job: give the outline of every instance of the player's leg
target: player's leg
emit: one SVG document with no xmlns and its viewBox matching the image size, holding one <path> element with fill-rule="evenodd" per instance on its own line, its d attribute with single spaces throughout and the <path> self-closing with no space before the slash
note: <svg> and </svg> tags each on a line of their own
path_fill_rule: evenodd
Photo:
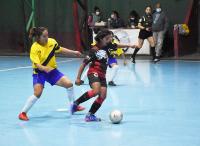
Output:
<svg viewBox="0 0 200 146">
<path fill-rule="evenodd" d="M 107 94 L 107 88 L 106 81 L 104 78 L 101 82 L 101 86 L 102 85 L 100 90 L 100 94 L 99 95 L 92 105 L 88 113 L 85 118 L 85 121 L 89 122 L 94 121 L 101 121 L 101 119 L 96 117 L 95 114 L 99 109 L 106 98 Z"/>
<path fill-rule="evenodd" d="M 56 85 L 63 87 L 66 89 L 68 97 L 70 104 L 70 108 L 71 110 L 71 106 L 73 105 L 75 99 L 74 98 L 75 94 L 74 96 L 74 91 L 73 84 L 69 78 L 65 76 L 62 76 L 56 83 Z M 83 111 L 85 108 L 81 106 L 78 106 L 76 110 L 77 111 Z"/>
<path fill-rule="evenodd" d="M 111 68 L 110 77 L 109 75 L 109 80 L 108 84 L 111 86 L 116 86 L 116 84 L 114 82 L 114 78 L 115 78 L 118 71 L 119 67 L 117 63 L 117 59 L 115 58 L 109 58 L 109 59 L 108 63 L 110 68 Z"/>
<path fill-rule="evenodd" d="M 131 57 L 131 61 L 134 63 L 135 63 L 135 59 L 136 55 L 141 48 L 142 48 L 144 41 L 144 39 L 142 39 L 138 38 L 138 44 L 134 51 L 134 52 Z"/>
<path fill-rule="evenodd" d="M 86 92 L 82 95 L 76 100 L 75 100 L 71 110 L 72 114 L 75 112 L 76 112 L 77 106 L 80 106 L 78 105 L 92 98 L 93 97 L 94 97 L 99 94 L 100 94 L 100 86 L 101 88 L 100 78 L 99 78 L 97 73 L 93 73 L 93 74 L 88 75 L 89 82 L 92 89 Z"/>
<path fill-rule="evenodd" d="M 152 59 L 155 63 L 156 61 L 156 57 L 155 46 L 155 42 L 153 36 L 148 37 L 147 39 L 149 43 L 151 48 L 150 49 L 152 53 Z"/>
<path fill-rule="evenodd" d="M 43 91 L 44 86 L 45 85 L 41 84 L 38 83 L 34 85 L 34 94 L 29 97 L 28 98 L 23 108 L 22 109 L 20 114 L 19 115 L 19 119 L 26 121 L 30 119 L 28 118 L 27 114 L 28 112 L 31 108 L 36 102 L 40 97 Z"/>
</svg>

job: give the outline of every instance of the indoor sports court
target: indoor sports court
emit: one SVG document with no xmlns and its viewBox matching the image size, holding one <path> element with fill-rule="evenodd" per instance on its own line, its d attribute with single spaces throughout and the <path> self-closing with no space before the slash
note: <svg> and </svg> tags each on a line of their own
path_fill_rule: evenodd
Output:
<svg viewBox="0 0 200 146">
<path fill-rule="evenodd" d="M 131 0 L 122 1 L 118 0 L 59 0 L 55 1 L 43 0 L 18 0 L 14 1 L 4 0 L 1 3 L 0 38 L 0 79 L 1 83 L 0 90 L 0 146 L 79 146 L 83 145 L 94 146 L 200 146 L 200 95 L 198 79 L 200 75 L 200 41 L 199 37 L 200 27 L 200 4 L 198 0 L 166 1 L 162 0 L 158 1 L 153 0 L 149 1 L 143 0 L 139 1 Z"/>
</svg>

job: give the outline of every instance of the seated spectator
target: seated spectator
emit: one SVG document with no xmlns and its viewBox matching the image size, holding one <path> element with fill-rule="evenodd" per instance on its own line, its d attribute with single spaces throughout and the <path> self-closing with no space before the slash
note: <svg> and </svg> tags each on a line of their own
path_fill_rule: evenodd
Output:
<svg viewBox="0 0 200 146">
<path fill-rule="evenodd" d="M 129 15 L 128 23 L 128 27 L 131 28 L 137 28 L 138 25 L 139 17 L 138 13 L 134 10 L 132 10 Z"/>
<path fill-rule="evenodd" d="M 108 27 L 113 28 L 119 28 L 124 27 L 124 23 L 122 19 L 120 17 L 118 12 L 116 11 L 112 11 L 111 18 L 108 19 L 108 25 L 111 25 Z"/>
<path fill-rule="evenodd" d="M 99 7 L 95 6 L 94 8 L 94 12 L 90 15 L 89 14 L 88 21 L 88 26 L 92 27 L 96 24 L 94 23 L 98 23 L 102 21 L 102 17 L 101 12 Z"/>
</svg>

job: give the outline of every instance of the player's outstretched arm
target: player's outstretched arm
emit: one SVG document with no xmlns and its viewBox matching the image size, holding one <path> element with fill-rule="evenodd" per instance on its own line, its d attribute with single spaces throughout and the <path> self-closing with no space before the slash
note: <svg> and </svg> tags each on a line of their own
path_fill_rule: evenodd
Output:
<svg viewBox="0 0 200 146">
<path fill-rule="evenodd" d="M 60 53 L 67 55 L 72 55 L 80 57 L 81 55 L 82 54 L 78 51 L 74 51 L 63 47 L 61 47 L 61 52 Z"/>
<path fill-rule="evenodd" d="M 136 46 L 137 45 L 127 44 L 117 44 L 117 48 L 135 48 Z"/>
</svg>

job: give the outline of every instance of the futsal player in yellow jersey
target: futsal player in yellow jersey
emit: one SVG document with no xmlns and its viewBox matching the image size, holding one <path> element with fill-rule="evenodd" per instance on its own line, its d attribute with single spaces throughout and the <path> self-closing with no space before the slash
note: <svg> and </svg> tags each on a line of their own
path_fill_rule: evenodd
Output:
<svg viewBox="0 0 200 146">
<path fill-rule="evenodd" d="M 47 28 L 41 27 L 34 28 L 36 27 L 32 28 L 30 32 L 29 37 L 32 38 L 34 37 L 36 41 L 32 44 L 32 45 L 30 53 L 30 58 L 32 62 L 33 70 L 33 82 L 34 94 L 28 98 L 22 110 L 19 115 L 19 119 L 26 121 L 29 120 L 27 113 L 40 97 L 42 94 L 44 88 L 45 82 L 46 82 L 50 83 L 53 87 L 53 85 L 57 85 L 63 87 L 67 89 L 68 97 L 71 104 L 74 102 L 73 84 L 72 83 L 66 76 L 57 69 L 56 59 L 55 55 L 56 53 L 69 54 L 77 56 L 81 56 L 81 53 L 77 51 L 73 51 L 63 47 L 60 47 L 56 41 L 57 40 L 51 39 L 53 38 L 48 38 L 48 32 Z M 80 106 L 79 106 L 77 110 L 78 111 L 84 110 L 84 108 Z"/>
</svg>

